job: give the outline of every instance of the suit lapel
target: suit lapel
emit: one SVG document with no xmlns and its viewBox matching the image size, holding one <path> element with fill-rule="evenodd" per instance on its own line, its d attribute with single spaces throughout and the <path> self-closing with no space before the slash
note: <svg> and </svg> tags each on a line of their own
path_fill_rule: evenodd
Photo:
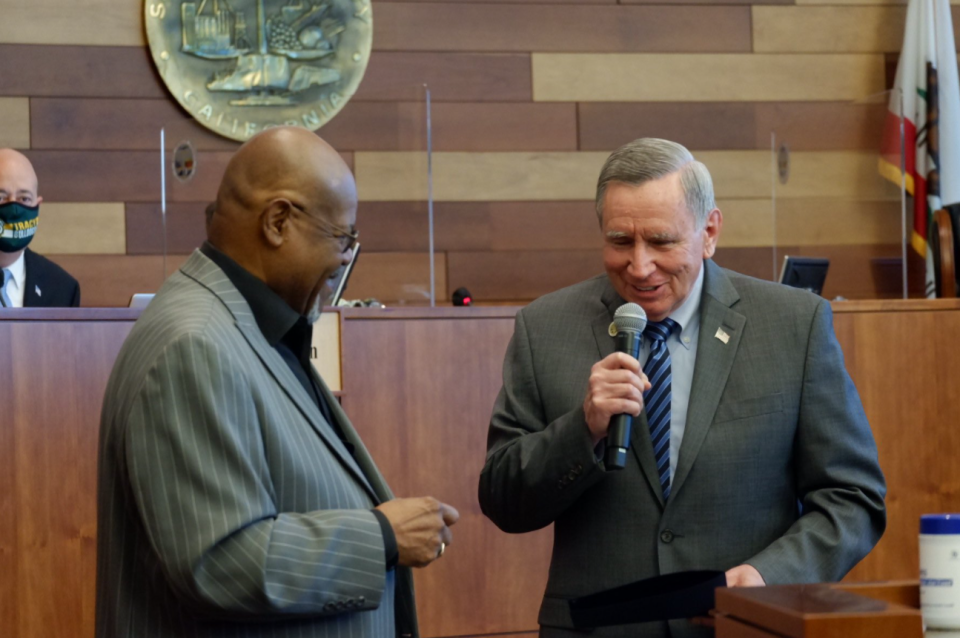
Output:
<svg viewBox="0 0 960 638">
<path fill-rule="evenodd" d="M 37 265 L 32 252 L 29 248 L 24 251 L 24 261 L 25 275 L 24 284 L 23 307 L 43 307 L 41 295 L 36 295 L 36 290 L 39 289 L 39 274 Z"/>
<path fill-rule="evenodd" d="M 631 449 L 640 466 L 642 472 L 660 503 L 663 507 L 662 491 L 656 466 L 656 462 L 649 434 L 645 410 L 634 421 L 631 433 Z M 601 297 L 601 301 L 604 307 L 592 322 L 592 328 L 598 347 L 600 359 L 607 357 L 615 351 L 615 339 L 609 332 L 615 311 L 625 302 L 607 281 Z"/>
<path fill-rule="evenodd" d="M 351 458 L 357 465 L 360 472 L 367 482 L 369 488 L 375 496 L 377 503 L 393 500 L 394 496 L 379 471 L 369 453 L 337 399 L 318 375 L 314 369 L 310 371 L 328 404 L 334 419 L 340 427 L 346 439 L 354 447 L 354 454 Z"/>
<path fill-rule="evenodd" d="M 701 301 L 699 340 L 686 422 L 677 465 L 671 488 L 672 496 L 678 492 L 690 471 L 712 422 L 736 356 L 746 320 L 744 316 L 730 308 L 739 300 L 739 295 L 728 278 L 719 267 L 707 259 L 704 263 L 705 271 L 704 288 Z M 726 334 L 728 338 L 726 342 L 721 339 L 719 331 Z"/>
<path fill-rule="evenodd" d="M 224 303 L 234 316 L 240 332 L 282 390 L 295 405 L 314 430 L 340 460 L 343 465 L 375 500 L 379 497 L 352 456 L 323 417 L 319 410 L 281 356 L 264 338 L 246 301 L 219 267 L 197 250 L 180 270 L 209 289 Z M 332 411 L 339 410 L 338 402 L 331 394 L 325 393 Z M 344 415 L 340 422 L 347 420 Z"/>
</svg>

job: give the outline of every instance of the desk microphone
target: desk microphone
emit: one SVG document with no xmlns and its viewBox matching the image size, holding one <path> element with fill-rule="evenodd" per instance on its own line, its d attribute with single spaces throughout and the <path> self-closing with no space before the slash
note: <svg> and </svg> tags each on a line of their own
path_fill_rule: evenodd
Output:
<svg viewBox="0 0 960 638">
<path fill-rule="evenodd" d="M 617 331 L 615 339 L 616 351 L 625 353 L 639 360 L 642 334 L 647 324 L 647 316 L 642 307 L 635 303 L 626 303 L 616 310 L 613 323 Z M 607 435 L 604 462 L 606 470 L 620 470 L 624 468 L 629 450 L 632 427 L 634 416 L 629 414 L 621 414 L 611 417 Z"/>
</svg>

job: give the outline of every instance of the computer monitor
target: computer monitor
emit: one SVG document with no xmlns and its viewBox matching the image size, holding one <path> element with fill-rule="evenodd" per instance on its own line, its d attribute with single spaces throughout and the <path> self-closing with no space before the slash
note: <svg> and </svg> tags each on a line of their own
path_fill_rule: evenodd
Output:
<svg viewBox="0 0 960 638">
<path fill-rule="evenodd" d="M 818 295 L 821 295 L 829 266 L 829 259 L 785 256 L 782 270 L 780 276 L 780 283 L 793 287 L 803 289 Z"/>
<path fill-rule="evenodd" d="M 155 295 L 151 293 L 136 293 L 131 298 L 129 305 L 130 308 L 142 309 L 148 305 Z"/>
</svg>

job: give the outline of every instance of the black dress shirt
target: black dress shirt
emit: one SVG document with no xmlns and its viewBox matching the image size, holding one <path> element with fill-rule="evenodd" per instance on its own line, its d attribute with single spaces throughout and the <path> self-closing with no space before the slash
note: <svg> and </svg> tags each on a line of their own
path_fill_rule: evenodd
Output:
<svg viewBox="0 0 960 638">
<path fill-rule="evenodd" d="M 313 331 L 312 326 L 305 317 L 293 309 L 263 281 L 250 273 L 232 259 L 206 241 L 201 248 L 201 252 L 221 268 L 247 302 L 258 326 L 267 342 L 278 352 L 349 452 L 354 455 L 354 447 L 346 438 L 340 425 L 333 417 L 331 409 L 313 378 L 310 357 Z M 387 518 L 375 508 L 373 512 L 381 526 L 388 569 L 394 567 L 398 560 L 398 548 L 395 534 Z"/>
</svg>

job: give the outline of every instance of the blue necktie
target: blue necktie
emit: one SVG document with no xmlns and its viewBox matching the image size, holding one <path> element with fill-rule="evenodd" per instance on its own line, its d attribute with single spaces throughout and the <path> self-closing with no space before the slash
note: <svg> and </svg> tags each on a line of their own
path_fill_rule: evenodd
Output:
<svg viewBox="0 0 960 638">
<path fill-rule="evenodd" d="M 670 467 L 671 384 L 672 380 L 670 353 L 666 341 L 678 323 L 668 318 L 661 322 L 649 322 L 643 334 L 650 342 L 650 351 L 644 370 L 651 384 L 651 388 L 644 394 L 644 401 L 657 469 L 665 501 L 669 498 L 671 486 Z"/>
<path fill-rule="evenodd" d="M 7 285 L 12 277 L 12 272 L 8 269 L 3 269 L 3 282 L 1 287 L 0 285 L 0 307 L 8 307 L 6 308 L 14 307 L 6 291 Z"/>
</svg>

